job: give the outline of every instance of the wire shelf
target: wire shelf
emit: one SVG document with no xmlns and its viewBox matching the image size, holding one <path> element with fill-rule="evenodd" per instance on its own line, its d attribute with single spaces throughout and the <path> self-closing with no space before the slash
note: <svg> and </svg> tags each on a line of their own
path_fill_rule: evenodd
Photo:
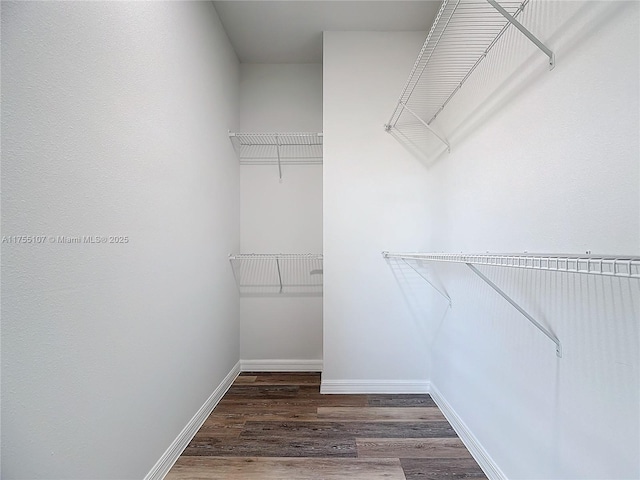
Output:
<svg viewBox="0 0 640 480">
<path fill-rule="evenodd" d="M 516 27 L 548 56 L 552 67 L 554 62 L 553 53 L 516 20 L 529 1 L 504 1 L 499 3 L 494 0 L 444 0 L 407 80 L 389 122 L 384 126 L 388 132 L 397 126 L 402 117 L 402 123 L 415 124 L 416 120 L 429 130 L 450 148 L 447 139 L 432 128 L 431 124 L 443 110 L 511 25 Z M 405 123 L 404 116 L 408 116 Z"/>
<path fill-rule="evenodd" d="M 640 257 L 636 256 L 565 255 L 557 254 L 460 254 L 438 253 L 395 253 L 383 252 L 384 258 L 393 258 L 483 265 L 540 270 L 585 274 L 591 274 L 629 278 L 640 278 Z"/>
<path fill-rule="evenodd" d="M 556 345 L 556 353 L 558 357 L 562 357 L 562 346 L 558 337 L 551 329 L 537 320 L 474 265 L 481 265 L 572 273 L 579 274 L 589 274 L 640 279 L 640 257 L 621 255 L 612 256 L 596 255 L 533 254 L 473 254 L 431 253 L 391 253 L 386 251 L 382 252 L 383 258 L 400 260 L 408 264 L 406 260 L 457 263 L 464 264 L 527 319 L 534 326 Z M 439 288 L 420 272 L 415 271 L 447 300 L 451 308 L 452 302 L 447 293 Z"/>
<path fill-rule="evenodd" d="M 230 132 L 229 135 L 238 152 L 240 164 L 249 165 L 301 165 L 322 164 L 323 156 L 323 133 L 234 133 Z"/>
<path fill-rule="evenodd" d="M 239 291 L 242 296 L 270 296 L 275 295 L 308 296 L 321 295 L 323 288 L 323 254 L 236 254 L 229 257 Z"/>
</svg>

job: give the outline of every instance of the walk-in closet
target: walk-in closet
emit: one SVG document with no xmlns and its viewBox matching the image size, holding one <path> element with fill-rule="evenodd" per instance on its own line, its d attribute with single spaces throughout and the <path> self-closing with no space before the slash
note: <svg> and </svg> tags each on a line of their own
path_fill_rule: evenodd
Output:
<svg viewBox="0 0 640 480">
<path fill-rule="evenodd" d="M 0 477 L 7 480 L 284 480 L 449 480 L 453 479 L 620 480 L 640 479 L 640 0 L 425 0 L 93 1 L 1 1 L 1 39 L 1 449 Z"/>
</svg>

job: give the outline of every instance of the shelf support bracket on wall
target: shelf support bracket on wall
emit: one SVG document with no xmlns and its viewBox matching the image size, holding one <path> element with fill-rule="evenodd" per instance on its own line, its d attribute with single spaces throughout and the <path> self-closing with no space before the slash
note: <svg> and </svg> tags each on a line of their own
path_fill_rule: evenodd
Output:
<svg viewBox="0 0 640 480">
<path fill-rule="evenodd" d="M 278 164 L 279 176 L 279 180 L 282 181 L 282 172 L 281 165 L 280 146 L 279 138 L 276 134 L 276 147 Z"/>
<path fill-rule="evenodd" d="M 443 143 L 446 145 L 448 153 L 452 152 L 451 151 L 451 147 L 448 141 L 443 136 L 438 133 L 426 122 L 416 113 L 411 109 L 404 103 L 400 101 L 399 104 L 402 108 L 406 110 L 410 113 L 426 128 Z M 388 133 L 392 127 L 390 124 L 386 124 L 385 129 Z"/>
<path fill-rule="evenodd" d="M 525 27 L 511 15 L 495 0 L 486 0 L 491 5 L 502 15 L 506 18 L 508 22 L 514 26 L 528 38 L 532 42 L 549 57 L 549 66 L 551 71 L 555 66 L 555 56 L 553 52 Z"/>
<path fill-rule="evenodd" d="M 557 337 L 538 322 L 503 291 L 473 265 L 469 263 L 465 264 L 477 275 L 491 287 L 526 318 L 537 328 L 552 341 L 556 344 L 556 353 L 558 357 L 562 358 L 562 350 L 560 342 Z"/>
<path fill-rule="evenodd" d="M 446 299 L 450 308 L 452 307 L 452 302 L 450 297 L 445 293 L 438 288 L 429 280 L 417 269 L 410 264 L 404 259 L 402 259 L 404 263 L 412 269 L 425 281 L 444 298 Z"/>
<path fill-rule="evenodd" d="M 279 261 L 279 258 L 276 257 L 276 263 L 278 275 L 279 282 L 280 288 L 279 293 L 282 293 L 283 291 L 283 287 L 281 273 Z"/>
</svg>

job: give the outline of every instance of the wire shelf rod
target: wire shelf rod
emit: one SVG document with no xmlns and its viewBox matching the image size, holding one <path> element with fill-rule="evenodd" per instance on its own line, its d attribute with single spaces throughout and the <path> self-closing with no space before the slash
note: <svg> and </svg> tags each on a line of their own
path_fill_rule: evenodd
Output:
<svg viewBox="0 0 640 480">
<path fill-rule="evenodd" d="M 458 263 L 463 263 L 515 308 L 537 328 L 556 344 L 556 353 L 558 357 L 562 357 L 562 347 L 560 341 L 556 335 L 536 320 L 476 267 L 478 265 L 560 272 L 566 273 L 598 275 L 634 279 L 640 279 L 640 256 L 626 255 L 597 255 L 587 254 L 583 255 L 565 254 L 474 254 L 432 253 L 391 253 L 386 251 L 381 253 L 385 259 L 400 259 L 404 261 L 411 260 Z"/>
<path fill-rule="evenodd" d="M 282 181 L 283 173 L 282 165 L 307 165 L 322 164 L 323 152 L 323 134 L 312 132 L 285 132 L 281 133 L 267 132 L 258 133 L 250 132 L 229 132 L 228 135 L 237 151 L 240 165 L 277 165 L 279 180 Z"/>
<path fill-rule="evenodd" d="M 618 255 L 597 255 L 587 254 L 583 255 L 565 254 L 460 254 L 438 253 L 395 253 L 383 252 L 384 258 L 396 258 L 479 265 L 551 271 L 581 274 L 587 274 L 619 277 L 624 278 L 640 279 L 640 256 Z"/>
<path fill-rule="evenodd" d="M 229 137 L 237 140 L 243 144 L 260 145 L 275 145 L 279 139 L 281 145 L 322 145 L 323 133 L 303 132 L 281 133 L 277 132 L 269 133 L 229 132 Z"/>
<path fill-rule="evenodd" d="M 323 285 L 323 254 L 257 254 L 233 254 L 228 256 L 238 289 L 241 296 L 268 296 L 275 295 L 314 296 L 322 293 Z"/>
<path fill-rule="evenodd" d="M 313 259 L 322 260 L 324 255 L 320 254 L 286 254 L 282 253 L 274 254 L 260 254 L 252 253 L 250 254 L 232 254 L 228 256 L 230 260 L 260 259 Z"/>
</svg>

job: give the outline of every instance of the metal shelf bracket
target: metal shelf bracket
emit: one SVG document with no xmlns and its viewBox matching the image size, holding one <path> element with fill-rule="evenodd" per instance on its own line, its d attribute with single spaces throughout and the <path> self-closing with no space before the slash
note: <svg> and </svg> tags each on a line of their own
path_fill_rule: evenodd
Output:
<svg viewBox="0 0 640 480">
<path fill-rule="evenodd" d="M 279 137 L 280 136 L 276 135 L 276 143 L 277 159 L 278 163 L 279 179 L 281 183 L 282 181 L 282 172 L 281 163 L 280 148 L 280 144 Z"/>
<path fill-rule="evenodd" d="M 278 276 L 279 282 L 279 293 L 282 293 L 283 289 L 282 279 L 280 267 L 279 259 L 280 258 L 276 257 L 276 263 Z"/>
<path fill-rule="evenodd" d="M 524 26 L 510 14 L 495 0 L 487 0 L 487 2 L 495 8 L 500 14 L 504 16 L 506 20 L 521 32 L 533 43 L 549 57 L 549 69 L 552 70 L 555 66 L 555 54 Z"/>
<path fill-rule="evenodd" d="M 562 348 L 559 339 L 552 333 L 544 327 L 521 307 L 502 290 L 473 265 L 469 263 L 465 263 L 469 268 L 492 288 L 500 295 L 537 328 L 552 341 L 556 344 L 556 354 L 560 359 L 562 356 Z"/>
</svg>

